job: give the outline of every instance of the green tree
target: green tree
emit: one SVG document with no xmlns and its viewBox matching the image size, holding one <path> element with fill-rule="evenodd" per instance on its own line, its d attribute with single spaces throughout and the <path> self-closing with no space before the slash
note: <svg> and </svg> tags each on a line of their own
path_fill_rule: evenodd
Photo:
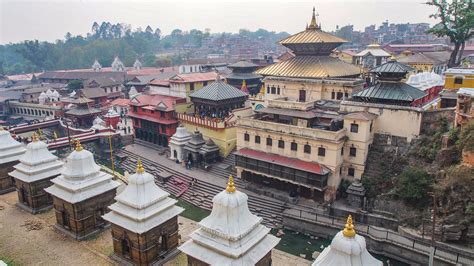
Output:
<svg viewBox="0 0 474 266">
<path fill-rule="evenodd" d="M 474 8 L 472 0 L 452 0 L 450 4 L 445 0 L 432 0 L 426 3 L 426 4 L 437 7 L 437 13 L 430 16 L 431 17 L 440 20 L 440 23 L 427 31 L 440 37 L 447 36 L 454 45 L 454 48 L 451 54 L 448 64 L 449 67 L 457 66 L 460 64 L 465 46 L 465 42 L 474 36 Z"/>
<path fill-rule="evenodd" d="M 432 187 L 434 183 L 432 176 L 422 169 L 415 168 L 409 167 L 403 171 L 401 175 L 397 179 L 395 185 L 395 195 L 399 198 L 410 204 L 420 206 L 429 203 L 428 192 L 432 191 Z"/>
<path fill-rule="evenodd" d="M 71 91 L 76 91 L 82 88 L 83 87 L 83 83 L 82 80 L 73 80 L 68 83 L 67 88 Z"/>
</svg>

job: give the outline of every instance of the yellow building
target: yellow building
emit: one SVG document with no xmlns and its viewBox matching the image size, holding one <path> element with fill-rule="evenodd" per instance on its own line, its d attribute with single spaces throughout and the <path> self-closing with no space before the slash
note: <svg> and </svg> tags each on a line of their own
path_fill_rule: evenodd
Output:
<svg viewBox="0 0 474 266">
<path fill-rule="evenodd" d="M 211 82 L 215 80 L 217 76 L 217 72 L 207 72 L 203 73 L 197 73 L 179 74 L 169 79 L 169 94 L 166 95 L 177 97 L 186 98 L 188 103 L 190 100 L 189 95 L 195 91 L 196 91 L 207 85 Z"/>
<path fill-rule="evenodd" d="M 356 54 L 356 52 L 355 51 L 346 49 L 347 50 L 334 50 L 331 54 L 331 56 L 335 57 L 347 63 L 353 63 L 354 57 Z"/>
<path fill-rule="evenodd" d="M 449 60 L 450 56 L 450 51 L 423 52 L 425 53 L 412 53 L 408 51 L 404 51 L 397 59 L 398 62 L 405 64 L 417 70 L 417 72 L 434 72 L 440 74 L 447 69 L 447 64 Z"/>
<path fill-rule="evenodd" d="M 462 68 L 449 68 L 445 73 L 445 86 L 444 84 L 445 89 L 450 90 L 456 90 L 460 88 L 474 88 L 474 69 Z"/>
</svg>

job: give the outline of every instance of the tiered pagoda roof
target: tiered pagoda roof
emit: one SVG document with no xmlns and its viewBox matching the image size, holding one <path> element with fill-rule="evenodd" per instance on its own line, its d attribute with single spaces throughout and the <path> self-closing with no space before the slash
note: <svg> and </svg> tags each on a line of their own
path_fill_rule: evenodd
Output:
<svg viewBox="0 0 474 266">
<path fill-rule="evenodd" d="M 179 247 L 181 251 L 192 257 L 210 265 L 254 265 L 273 249 L 278 244 L 279 239 L 274 236 L 269 234 L 270 229 L 262 225 L 261 226 L 262 218 L 254 215 L 249 211 L 246 194 L 236 190 L 231 175 L 226 189 L 218 194 L 213 199 L 213 206 L 211 214 L 199 223 L 200 228 L 192 233 L 189 240 Z"/>
<path fill-rule="evenodd" d="M 136 173 L 130 176 L 128 180 L 128 184 L 124 191 L 115 197 L 116 202 L 108 207 L 111 211 L 103 216 L 105 220 L 128 230 L 139 234 L 144 233 L 162 224 L 183 212 L 184 209 L 175 205 L 177 201 L 170 198 L 170 194 L 159 188 L 155 183 L 155 177 L 145 171 L 140 161 L 138 161 Z"/>
<path fill-rule="evenodd" d="M 317 24 L 315 11 L 313 7 L 313 16 L 310 24 L 306 30 L 281 40 L 280 44 L 292 50 L 296 57 L 262 68 L 255 72 L 264 76 L 276 76 L 298 78 L 332 78 L 355 77 L 360 74 L 360 69 L 354 65 L 346 63 L 338 59 L 329 56 L 332 51 L 337 47 L 346 42 L 345 40 L 322 31 L 320 25 Z"/>
<path fill-rule="evenodd" d="M 45 190 L 52 195 L 72 204 L 84 201 L 85 200 L 102 194 L 108 191 L 116 189 L 120 184 L 118 181 L 113 181 L 111 175 L 101 171 L 101 167 L 96 164 L 92 153 L 83 149 L 79 141 L 76 148 L 67 158 L 67 162 L 61 172 L 61 175 L 52 180 L 53 185 Z"/>
<path fill-rule="evenodd" d="M 215 102 L 232 99 L 245 99 L 248 95 L 242 91 L 226 83 L 219 78 L 218 77 L 215 81 L 189 95 L 192 100 L 199 99 L 206 100 Z"/>
<path fill-rule="evenodd" d="M 331 245 L 324 249 L 311 266 L 334 266 L 345 265 L 352 266 L 350 265 L 367 266 L 381 266 L 384 264 L 375 258 L 367 251 L 365 238 L 356 234 L 356 232 L 352 223 L 352 217 L 349 215 L 344 229 L 336 234 L 331 243 Z"/>
<path fill-rule="evenodd" d="M 32 137 L 33 141 L 27 145 L 25 154 L 20 159 L 20 163 L 14 166 L 15 170 L 10 173 L 11 176 L 26 183 L 30 183 L 59 175 L 63 165 L 63 162 L 59 161 L 57 156 L 53 155 L 48 149 L 47 144 L 39 140 L 35 133 Z"/>
<path fill-rule="evenodd" d="M 0 126 L 0 164 L 3 164 L 12 162 L 16 161 L 25 153 L 25 149 L 23 145 L 19 142 L 13 139 L 9 131 L 2 129 L 4 128 Z"/>
<path fill-rule="evenodd" d="M 205 144 L 205 140 L 204 140 L 201 132 L 197 131 L 195 131 L 192 135 L 190 140 L 186 143 L 184 149 L 185 149 L 192 152 L 199 152 L 199 149 Z"/>
<path fill-rule="evenodd" d="M 206 154 L 210 153 L 217 152 L 219 151 L 219 147 L 215 144 L 213 140 L 209 138 L 203 146 L 201 147 L 199 152 L 202 154 Z"/>
</svg>

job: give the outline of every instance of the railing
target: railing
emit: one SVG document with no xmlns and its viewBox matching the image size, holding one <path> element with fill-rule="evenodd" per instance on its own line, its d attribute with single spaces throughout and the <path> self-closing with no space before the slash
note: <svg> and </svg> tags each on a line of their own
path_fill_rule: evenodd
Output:
<svg viewBox="0 0 474 266">
<path fill-rule="evenodd" d="M 295 99 L 290 99 L 287 97 L 282 97 L 284 98 L 279 98 L 268 100 L 268 107 L 284 108 L 285 109 L 303 110 L 304 111 L 314 107 L 314 103 L 313 101 L 309 102 L 299 102 Z"/>
<path fill-rule="evenodd" d="M 345 128 L 338 131 L 333 131 L 311 128 L 303 127 L 272 122 L 260 120 L 258 120 L 251 118 L 241 118 L 237 121 L 237 125 L 243 127 L 250 127 L 254 129 L 260 129 L 266 131 L 273 131 L 273 132 L 305 137 L 316 139 L 320 139 L 329 141 L 336 142 L 345 137 Z"/>
<path fill-rule="evenodd" d="M 216 121 L 212 119 L 202 118 L 197 117 L 183 113 L 176 113 L 176 116 L 178 120 L 201 126 L 210 128 L 215 129 L 224 129 L 235 126 L 235 121 L 230 122 L 220 121 Z"/>
<path fill-rule="evenodd" d="M 429 240 L 416 239 L 405 236 L 393 231 L 382 228 L 359 223 L 356 223 L 356 230 L 358 234 L 365 236 L 377 241 L 382 241 L 405 248 L 413 250 L 416 252 L 429 256 L 431 249 L 431 244 Z M 434 254 L 435 258 L 446 262 L 455 264 L 472 265 L 474 264 L 474 253 L 451 246 L 446 245 L 442 243 L 436 242 L 434 249 Z M 295 209 L 288 209 L 282 214 L 285 216 L 310 222 L 317 223 L 340 229 L 344 228 L 345 220 L 339 219 L 325 214 L 308 212 L 307 210 Z"/>
</svg>

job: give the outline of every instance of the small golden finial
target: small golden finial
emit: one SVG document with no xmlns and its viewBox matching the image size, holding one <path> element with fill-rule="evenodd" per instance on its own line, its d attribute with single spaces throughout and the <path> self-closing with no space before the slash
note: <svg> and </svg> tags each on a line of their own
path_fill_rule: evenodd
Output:
<svg viewBox="0 0 474 266">
<path fill-rule="evenodd" d="M 76 146 L 75 151 L 79 152 L 83 150 L 83 148 L 79 140 L 74 141 L 76 142 Z"/>
<path fill-rule="evenodd" d="M 231 175 L 230 174 L 228 181 L 226 191 L 230 193 L 234 193 L 236 190 L 234 184 L 233 176 Z"/>
<path fill-rule="evenodd" d="M 343 230 L 343 235 L 346 237 L 353 237 L 357 234 L 356 233 L 354 229 L 354 226 L 352 222 L 352 217 L 353 216 L 349 215 L 346 222 L 345 227 Z"/>
<path fill-rule="evenodd" d="M 396 59 L 395 55 L 392 54 L 390 58 L 390 61 L 396 61 L 397 57 Z"/>
<path fill-rule="evenodd" d="M 142 163 L 141 159 L 138 159 L 137 164 L 136 172 L 137 174 L 141 174 L 144 173 L 145 170 L 142 164 Z"/>
<path fill-rule="evenodd" d="M 318 25 L 316 19 L 315 7 L 313 7 L 313 9 L 312 18 L 310 23 L 308 27 L 307 25 L 307 29 L 318 29 Z"/>
<path fill-rule="evenodd" d="M 32 142 L 36 142 L 40 139 L 38 139 L 38 134 L 37 136 L 36 132 L 34 132 L 31 138 L 32 140 Z"/>
</svg>

